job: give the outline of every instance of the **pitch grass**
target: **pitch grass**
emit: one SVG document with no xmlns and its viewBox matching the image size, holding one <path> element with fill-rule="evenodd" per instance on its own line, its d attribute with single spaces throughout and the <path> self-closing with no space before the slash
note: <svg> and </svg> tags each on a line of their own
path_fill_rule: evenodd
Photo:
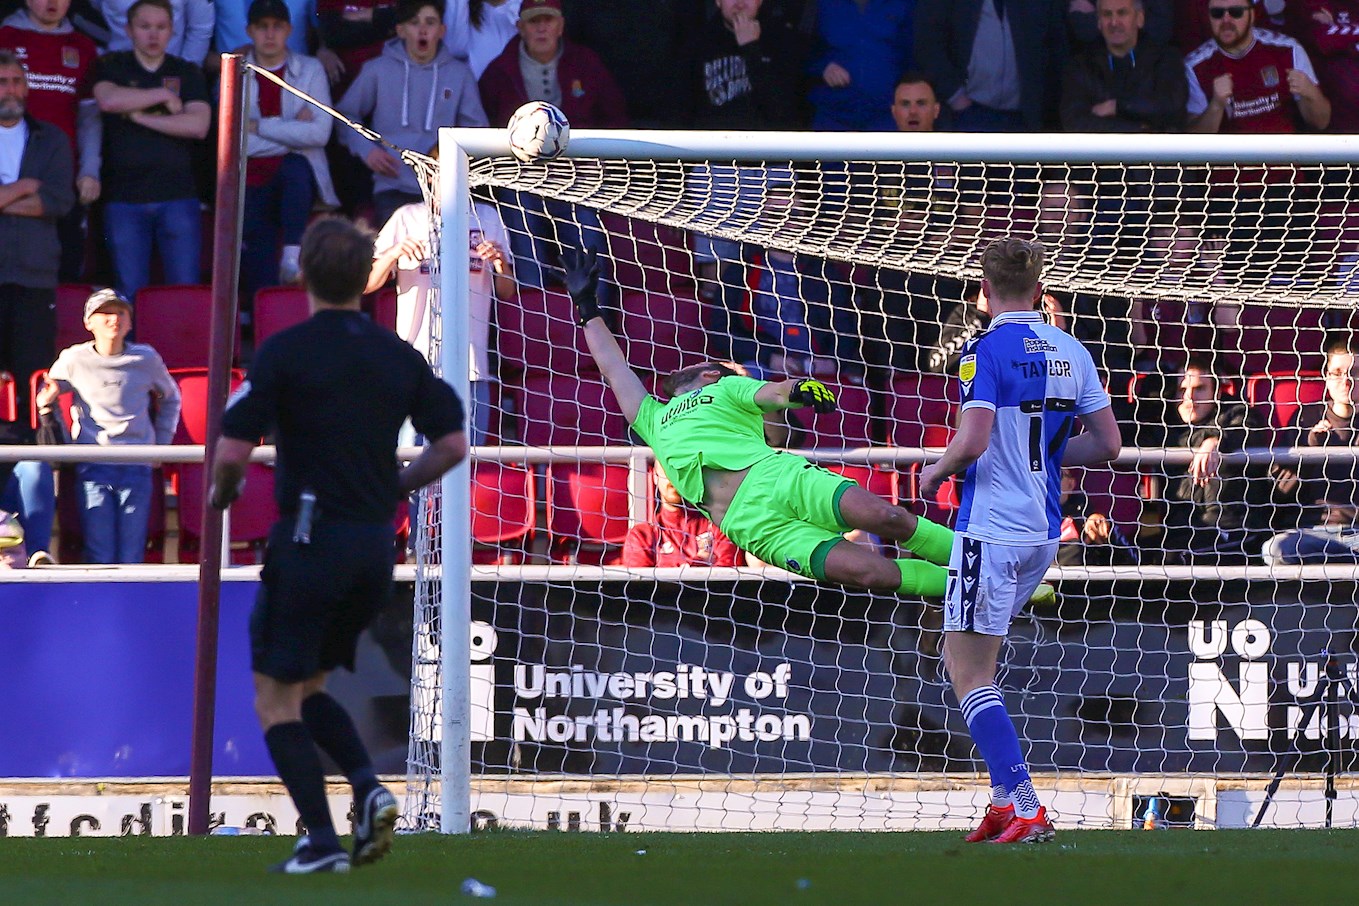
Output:
<svg viewBox="0 0 1359 906">
<path fill-rule="evenodd" d="M 264 874 L 264 867 L 289 852 L 291 838 L 10 838 L 0 841 L 0 904 L 189 904 L 193 906 L 224 904 L 399 904 L 405 906 L 477 902 L 458 891 L 463 880 L 471 876 L 498 889 L 495 906 L 602 904 L 742 904 L 972 904 L 1193 903 L 1323 903 L 1352 901 L 1359 864 L 1359 831 L 1065 831 L 1050 845 L 1003 848 L 963 844 L 957 833 L 598 834 L 493 832 L 462 838 L 423 835 L 399 838 L 391 857 L 377 865 L 338 876 L 287 877 Z"/>
</svg>

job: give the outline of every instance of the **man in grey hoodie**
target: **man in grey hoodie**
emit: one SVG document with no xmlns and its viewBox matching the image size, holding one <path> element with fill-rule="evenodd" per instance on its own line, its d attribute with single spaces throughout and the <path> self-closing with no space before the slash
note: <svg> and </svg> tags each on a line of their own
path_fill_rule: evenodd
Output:
<svg viewBox="0 0 1359 906">
<path fill-rule="evenodd" d="M 476 80 L 466 63 L 453 57 L 444 45 L 443 0 L 401 0 L 397 5 L 397 37 L 384 45 L 381 55 L 365 64 L 336 109 L 348 117 L 363 122 L 395 146 L 426 153 L 436 144 L 438 128 L 446 126 L 488 126 L 488 121 L 480 100 Z M 346 128 L 342 138 L 349 150 L 363 161 L 374 174 L 374 211 L 376 223 L 384 223 L 399 206 L 423 200 L 414 170 L 381 146 Z"/>
</svg>

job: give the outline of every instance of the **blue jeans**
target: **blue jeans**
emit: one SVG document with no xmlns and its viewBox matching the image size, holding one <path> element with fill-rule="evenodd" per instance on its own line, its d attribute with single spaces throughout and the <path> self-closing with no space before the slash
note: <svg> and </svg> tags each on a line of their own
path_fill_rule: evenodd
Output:
<svg viewBox="0 0 1359 906">
<path fill-rule="evenodd" d="M 86 562 L 99 564 L 120 563 L 140 563 L 144 561 L 152 496 L 152 470 L 151 466 L 98 463 L 82 463 L 77 466 L 78 489 Z"/>
<path fill-rule="evenodd" d="M 52 469 L 46 462 L 30 461 L 15 462 L 13 473 L 0 496 L 0 510 L 17 513 L 25 534 L 25 544 L 29 552 L 50 551 L 55 505 L 55 484 Z"/>
<path fill-rule="evenodd" d="M 1352 526 L 1322 525 L 1310 528 L 1295 530 L 1277 534 L 1264 543 L 1261 555 L 1267 565 L 1318 565 L 1336 563 L 1359 563 L 1359 528 Z"/>
<path fill-rule="evenodd" d="M 150 269 L 153 246 L 159 249 L 165 284 L 197 284 L 200 279 L 200 206 L 196 198 L 140 204 L 109 201 L 105 206 L 105 234 L 117 277 L 116 289 L 130 301 L 135 301 L 135 293 L 150 282 Z"/>
<path fill-rule="evenodd" d="M 1018 111 L 1007 111 L 982 105 L 975 102 L 963 110 L 953 112 L 953 131 L 977 133 L 1012 132 L 1027 132 L 1023 114 Z"/>
<path fill-rule="evenodd" d="M 309 162 L 300 154 L 292 153 L 284 156 L 273 179 L 266 185 L 246 188 L 243 211 L 243 243 L 241 253 L 241 291 L 248 300 L 258 288 L 276 285 L 279 279 L 278 249 L 280 234 L 283 245 L 299 245 L 313 206 L 315 191 L 314 177 Z"/>
</svg>

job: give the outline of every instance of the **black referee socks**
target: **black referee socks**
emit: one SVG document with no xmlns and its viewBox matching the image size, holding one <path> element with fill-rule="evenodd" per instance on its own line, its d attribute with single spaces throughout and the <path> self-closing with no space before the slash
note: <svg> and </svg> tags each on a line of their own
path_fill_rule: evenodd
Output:
<svg viewBox="0 0 1359 906">
<path fill-rule="evenodd" d="M 348 779 L 355 792 L 356 799 L 360 800 L 378 784 L 369 754 L 362 742 L 350 715 L 334 698 L 323 691 L 309 696 L 302 702 L 301 715 L 306 727 L 317 746 L 333 760 Z"/>
<path fill-rule="evenodd" d="M 317 851 L 328 852 L 340 849 L 326 797 L 323 769 L 316 746 L 305 725 L 298 720 L 272 726 L 264 734 L 265 742 L 278 773 L 289 793 L 308 831 L 312 845 Z"/>
</svg>

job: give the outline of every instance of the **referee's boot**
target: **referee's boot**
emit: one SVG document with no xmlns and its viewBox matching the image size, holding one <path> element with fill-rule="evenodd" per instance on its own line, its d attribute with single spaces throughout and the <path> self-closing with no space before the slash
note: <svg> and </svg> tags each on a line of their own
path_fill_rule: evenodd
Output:
<svg viewBox="0 0 1359 906">
<path fill-rule="evenodd" d="M 320 851 L 313 847 L 309 836 L 303 836 L 298 840 L 293 852 L 289 858 L 270 867 L 269 872 L 291 874 L 322 873 L 346 873 L 351 869 L 350 855 L 342 850 Z"/>
<path fill-rule="evenodd" d="M 400 811 L 397 801 L 386 787 L 378 785 L 367 793 L 358 807 L 354 828 L 353 863 L 357 866 L 364 866 L 377 862 L 391 850 L 395 834 L 395 827 Z"/>
</svg>

